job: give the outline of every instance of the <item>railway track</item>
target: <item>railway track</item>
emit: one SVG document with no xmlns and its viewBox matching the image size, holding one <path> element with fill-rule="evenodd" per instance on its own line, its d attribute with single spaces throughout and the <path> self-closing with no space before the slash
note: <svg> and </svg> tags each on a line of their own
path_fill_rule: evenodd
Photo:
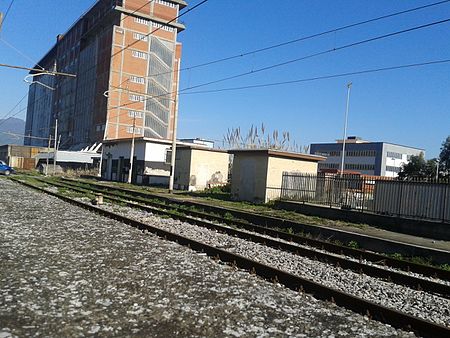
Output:
<svg viewBox="0 0 450 338">
<path fill-rule="evenodd" d="M 211 207 L 195 203 L 182 201 L 144 192 L 140 192 L 132 190 L 112 187 L 106 187 L 103 185 L 65 179 L 59 183 L 74 188 L 87 189 L 95 193 L 106 193 L 110 196 L 129 200 L 138 203 L 143 203 L 148 207 L 149 205 L 158 209 L 180 211 L 184 214 L 197 218 L 234 226 L 238 228 L 247 230 L 297 244 L 310 246 L 329 253 L 347 256 L 362 261 L 366 261 L 389 267 L 396 269 L 419 274 L 423 276 L 441 279 L 446 281 L 450 281 L 450 271 L 426 265 L 414 263 L 409 261 L 397 259 L 369 251 L 336 244 L 329 241 L 320 240 L 305 236 L 289 233 L 253 223 L 240 219 L 241 213 L 235 214 L 236 218 L 223 217 L 227 212 L 232 215 L 237 211 L 231 209 Z M 427 288 L 418 279 L 416 284 L 410 283 L 405 285 L 412 287 Z M 438 285 L 436 289 L 430 284 L 430 290 L 442 290 L 440 293 L 448 293 L 448 289 L 443 290 Z M 398 280 L 395 276 L 383 277 L 401 281 L 401 276 Z M 328 259 L 332 262 L 333 257 L 323 256 L 324 259 Z M 358 270 L 363 267 L 356 266 Z M 319 254 L 314 254 L 320 259 Z M 194 222 L 199 220 L 190 220 Z M 334 263 L 342 263 L 335 261 Z M 208 210 L 201 210 L 205 208 Z"/>
<path fill-rule="evenodd" d="M 400 328 L 410 329 L 423 336 L 448 336 L 450 332 L 448 327 L 442 326 L 351 295 L 322 285 L 286 272 L 235 254 L 146 224 L 93 206 L 32 185 L 32 187 L 46 192 L 87 209 L 132 225 L 142 230 L 148 230 L 168 239 L 177 241 L 181 244 L 188 245 L 194 250 L 201 251 L 242 268 L 253 271 L 262 277 L 278 282 L 292 289 L 303 290 L 321 299 L 331 300 L 337 304 L 363 314 L 368 314 L 373 318 Z M 393 282 L 415 288 L 419 285 L 422 290 L 441 294 L 448 298 L 450 288 L 446 285 L 392 271 L 350 260 L 323 252 L 300 247 L 295 242 L 296 236 L 280 232 L 276 232 L 268 235 L 284 236 L 290 235 L 284 239 L 268 238 L 267 229 L 246 223 L 240 225 L 255 233 L 255 230 L 266 231 L 266 236 L 230 228 L 222 225 L 204 220 L 207 215 L 199 212 L 191 211 L 191 216 L 183 216 L 174 208 L 166 205 L 165 208 L 145 205 L 148 201 L 140 197 L 124 196 L 123 191 L 115 194 L 111 191 L 104 197 L 110 201 L 158 214 L 162 214 L 211 229 L 222 231 L 231 235 L 286 251 L 339 265 L 343 268 L 357 271 L 380 278 L 385 278 Z M 47 184 L 66 188 L 83 193 L 105 191 L 101 189 L 77 186 L 74 182 L 59 183 L 46 181 Z M 218 216 L 214 216 L 216 222 L 220 220 Z M 21 182 L 27 185 L 31 184 Z M 221 219 L 223 221 L 232 221 Z"/>
</svg>

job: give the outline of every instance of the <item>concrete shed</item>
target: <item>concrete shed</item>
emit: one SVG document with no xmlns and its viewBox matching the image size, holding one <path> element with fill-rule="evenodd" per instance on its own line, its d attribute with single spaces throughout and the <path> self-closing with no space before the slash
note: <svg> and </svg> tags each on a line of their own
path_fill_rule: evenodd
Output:
<svg viewBox="0 0 450 338">
<path fill-rule="evenodd" d="M 176 156 L 174 179 L 174 186 L 176 189 L 193 191 L 202 190 L 209 187 L 226 184 L 228 179 L 229 155 L 227 151 L 215 149 L 207 147 L 195 145 L 177 145 Z"/>
<path fill-rule="evenodd" d="M 9 165 L 17 169 L 35 169 L 37 162 L 37 155 L 41 152 L 47 152 L 49 149 L 42 147 L 38 147 L 18 145 L 2 145 L 0 148 L 0 160 L 4 161 Z M 53 148 L 50 150 L 53 151 Z"/>
<path fill-rule="evenodd" d="M 266 149 L 240 149 L 238 150 L 230 150 L 229 153 L 234 155 L 231 182 L 231 192 L 234 199 L 239 200 L 261 203 L 265 203 L 272 199 L 278 198 L 281 190 L 282 174 L 284 171 L 316 174 L 319 161 L 325 160 L 325 157 L 314 155 L 296 153 Z"/>
</svg>

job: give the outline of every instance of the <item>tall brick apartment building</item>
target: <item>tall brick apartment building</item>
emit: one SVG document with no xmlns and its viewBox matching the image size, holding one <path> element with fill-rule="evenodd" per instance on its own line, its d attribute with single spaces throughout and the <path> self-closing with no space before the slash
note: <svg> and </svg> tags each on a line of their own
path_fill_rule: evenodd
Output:
<svg viewBox="0 0 450 338">
<path fill-rule="evenodd" d="M 105 139 L 117 139 L 128 138 L 132 135 L 134 118 L 136 124 L 135 135 L 153 138 L 168 139 L 172 138 L 174 113 L 176 108 L 176 94 L 178 90 L 181 44 L 177 42 L 177 34 L 184 29 L 184 25 L 175 20 L 171 22 L 187 4 L 182 0 L 98 0 L 94 6 L 78 19 L 66 33 L 58 36 L 56 44 L 38 63 L 35 68 L 55 69 L 59 72 L 77 74 L 76 78 L 46 75 L 35 76 L 34 80 L 45 84 L 53 90 L 36 83 L 30 84 L 26 125 L 26 135 L 33 136 L 25 139 L 25 145 L 46 146 L 47 141 L 38 138 L 47 138 L 54 132 L 55 120 L 58 117 L 58 133 L 61 137 L 60 148 L 77 150 Z"/>
</svg>

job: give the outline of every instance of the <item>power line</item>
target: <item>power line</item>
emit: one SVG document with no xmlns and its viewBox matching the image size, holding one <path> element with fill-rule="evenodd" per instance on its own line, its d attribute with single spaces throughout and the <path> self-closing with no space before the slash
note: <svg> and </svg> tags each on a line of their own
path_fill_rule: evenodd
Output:
<svg viewBox="0 0 450 338">
<path fill-rule="evenodd" d="M 11 110 L 6 113 L 2 119 L 4 121 L 0 121 L 0 125 L 2 125 L 2 122 L 3 124 L 6 118 L 7 120 L 7 116 L 15 110 L 20 104 L 28 95 L 28 93 L 26 93 L 18 102 Z"/>
<path fill-rule="evenodd" d="M 26 138 L 37 139 L 46 140 L 50 139 L 48 137 L 44 138 L 45 137 L 30 136 L 32 135 L 19 134 L 10 132 L 0 131 L 0 133 L 13 136 L 19 137 L 24 139 Z"/>
<path fill-rule="evenodd" d="M 315 81 L 342 77 L 355 75 L 359 75 L 393 70 L 413 68 L 417 67 L 442 64 L 450 62 L 450 59 L 442 59 L 440 60 L 435 60 L 418 63 L 408 64 L 386 67 L 370 69 L 327 75 L 286 81 L 246 86 L 225 88 L 220 89 L 199 91 L 191 92 L 184 92 L 179 95 L 201 94 L 241 90 L 268 87 L 284 85 L 305 82 L 310 82 Z M 130 102 L 122 105 L 116 106 L 109 109 L 115 109 L 125 107 L 137 102 Z M 148 98 L 151 99 L 162 97 L 164 95 L 159 95 Z M 116 117 L 128 114 L 128 112 L 113 116 Z M 137 91 L 132 93 L 138 93 Z"/>
<path fill-rule="evenodd" d="M 315 57 L 341 50 L 353 47 L 367 43 L 383 39 L 405 33 L 441 24 L 449 22 L 450 18 L 441 20 L 426 24 L 421 25 L 406 29 L 390 33 L 367 39 L 361 40 L 356 42 L 322 51 L 298 58 L 275 64 L 246 72 L 227 77 L 193 86 L 185 88 L 180 90 L 180 92 L 201 87 L 226 81 L 269 70 Z"/>
<path fill-rule="evenodd" d="M 314 81 L 328 79 L 357 75 L 387 71 L 394 70 L 433 65 L 448 63 L 450 63 L 450 59 L 442 59 L 440 60 L 436 60 L 419 63 L 400 65 L 381 68 L 368 69 L 364 70 L 343 73 L 320 76 L 300 79 L 287 81 L 267 83 L 263 84 L 245 86 L 224 88 L 220 89 L 199 91 L 191 92 L 180 93 L 185 95 L 194 94 L 214 93 L 216 92 L 233 91 L 249 89 L 275 86 Z"/>
<path fill-rule="evenodd" d="M 0 67 L 4 67 L 9 68 L 26 70 L 39 72 L 43 74 L 41 75 L 56 75 L 72 77 L 76 77 L 78 75 L 60 72 L 51 71 L 43 69 L 30 68 L 21 66 L 18 66 L 6 64 L 0 64 Z"/>
<path fill-rule="evenodd" d="M 124 18 L 120 20 L 120 22 L 124 21 L 127 17 L 132 15 L 136 13 L 143 8 L 148 5 L 152 3 L 155 0 L 151 0 L 149 1 L 137 9 L 133 11 L 133 12 L 129 14 L 127 13 Z M 449 1 L 450 1 L 450 0 L 447 0 Z"/>
<path fill-rule="evenodd" d="M 445 23 L 450 21 L 450 17 L 449 19 L 442 20 L 429 23 L 390 33 L 367 39 L 362 40 L 338 47 L 337 47 L 319 52 L 302 57 L 268 66 L 254 70 L 238 74 L 220 79 L 196 85 L 184 88 L 179 90 L 180 94 L 188 90 L 202 87 L 249 75 L 265 71 L 279 67 L 289 64 L 301 61 L 322 55 L 349 48 L 375 41 L 390 37 L 409 32 L 421 29 L 430 27 L 436 25 Z M 156 96 L 157 97 L 166 96 L 177 92 L 173 91 L 162 95 Z M 123 89 L 122 87 L 117 89 Z M 129 104 L 136 103 L 133 102 Z"/>
<path fill-rule="evenodd" d="M 9 12 L 15 0 L 11 0 L 11 2 L 8 8 L 7 9 L 2 21 L 1 23 L 0 21 L 0 34 L 1 32 L 1 28 L 4 23 L 5 22 Z"/>
<path fill-rule="evenodd" d="M 12 118 L 16 116 L 23 111 L 27 109 L 27 107 L 25 107 L 14 114 L 5 119 L 0 122 L 0 126 L 4 124 L 7 121 Z"/>
<path fill-rule="evenodd" d="M 44 67 L 43 67 L 39 64 L 35 62 L 27 55 L 5 40 L 4 39 L 0 37 L 0 41 L 1 41 L 6 45 L 28 60 L 30 61 L 37 66 L 39 66 L 43 71 L 44 69 Z"/>
<path fill-rule="evenodd" d="M 163 26 L 167 26 L 168 24 L 173 22 L 195 9 L 207 2 L 209 0 L 204 0 L 190 8 L 181 14 L 180 14 L 164 24 L 163 25 Z M 129 44 L 113 54 L 112 54 L 111 58 L 141 41 L 141 39 L 139 39 Z M 148 37 L 162 28 L 162 25 L 154 30 L 145 35 L 145 37 Z"/>
<path fill-rule="evenodd" d="M 450 0 L 444 0 L 446 1 L 441 1 L 422 6 L 417 7 L 389 14 L 366 20 L 342 26 L 310 35 L 283 42 L 253 50 L 227 57 L 221 58 L 203 63 L 192 66 L 181 68 L 179 72 L 183 71 L 190 70 L 223 62 L 251 55 L 285 46 L 291 44 L 312 39 L 333 33 L 351 28 L 370 23 L 393 17 L 439 5 L 450 2 Z M 151 76 L 163 75 L 168 73 L 172 73 L 173 71 L 168 72 L 156 74 Z"/>
</svg>

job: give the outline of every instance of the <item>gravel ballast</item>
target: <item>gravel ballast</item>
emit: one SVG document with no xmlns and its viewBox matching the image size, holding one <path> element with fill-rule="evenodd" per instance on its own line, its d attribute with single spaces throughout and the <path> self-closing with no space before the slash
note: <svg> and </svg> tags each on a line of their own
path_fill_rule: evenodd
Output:
<svg viewBox="0 0 450 338">
<path fill-rule="evenodd" d="M 119 336 L 166 337 L 171 336 L 194 337 L 271 337 L 294 336 L 300 337 L 411 336 L 408 332 L 401 331 L 328 303 L 265 281 L 244 271 L 220 264 L 189 249 L 141 232 L 127 225 L 93 214 L 52 197 L 1 178 L 0 185 L 3 196 L 9 196 L 0 203 L 1 226 L 0 251 L 2 266 L 0 273 L 0 337 L 49 336 Z M 156 224 L 164 224 L 170 220 L 155 219 Z"/>
<path fill-rule="evenodd" d="M 325 285 L 376 303 L 446 326 L 450 327 L 450 300 L 438 295 L 416 290 L 362 274 L 357 273 L 315 260 L 300 256 L 234 237 L 188 223 L 168 218 L 162 219 L 158 216 L 148 212 L 123 206 L 105 204 L 103 207 L 148 224 L 156 225 L 161 228 L 240 255 Z"/>
</svg>

